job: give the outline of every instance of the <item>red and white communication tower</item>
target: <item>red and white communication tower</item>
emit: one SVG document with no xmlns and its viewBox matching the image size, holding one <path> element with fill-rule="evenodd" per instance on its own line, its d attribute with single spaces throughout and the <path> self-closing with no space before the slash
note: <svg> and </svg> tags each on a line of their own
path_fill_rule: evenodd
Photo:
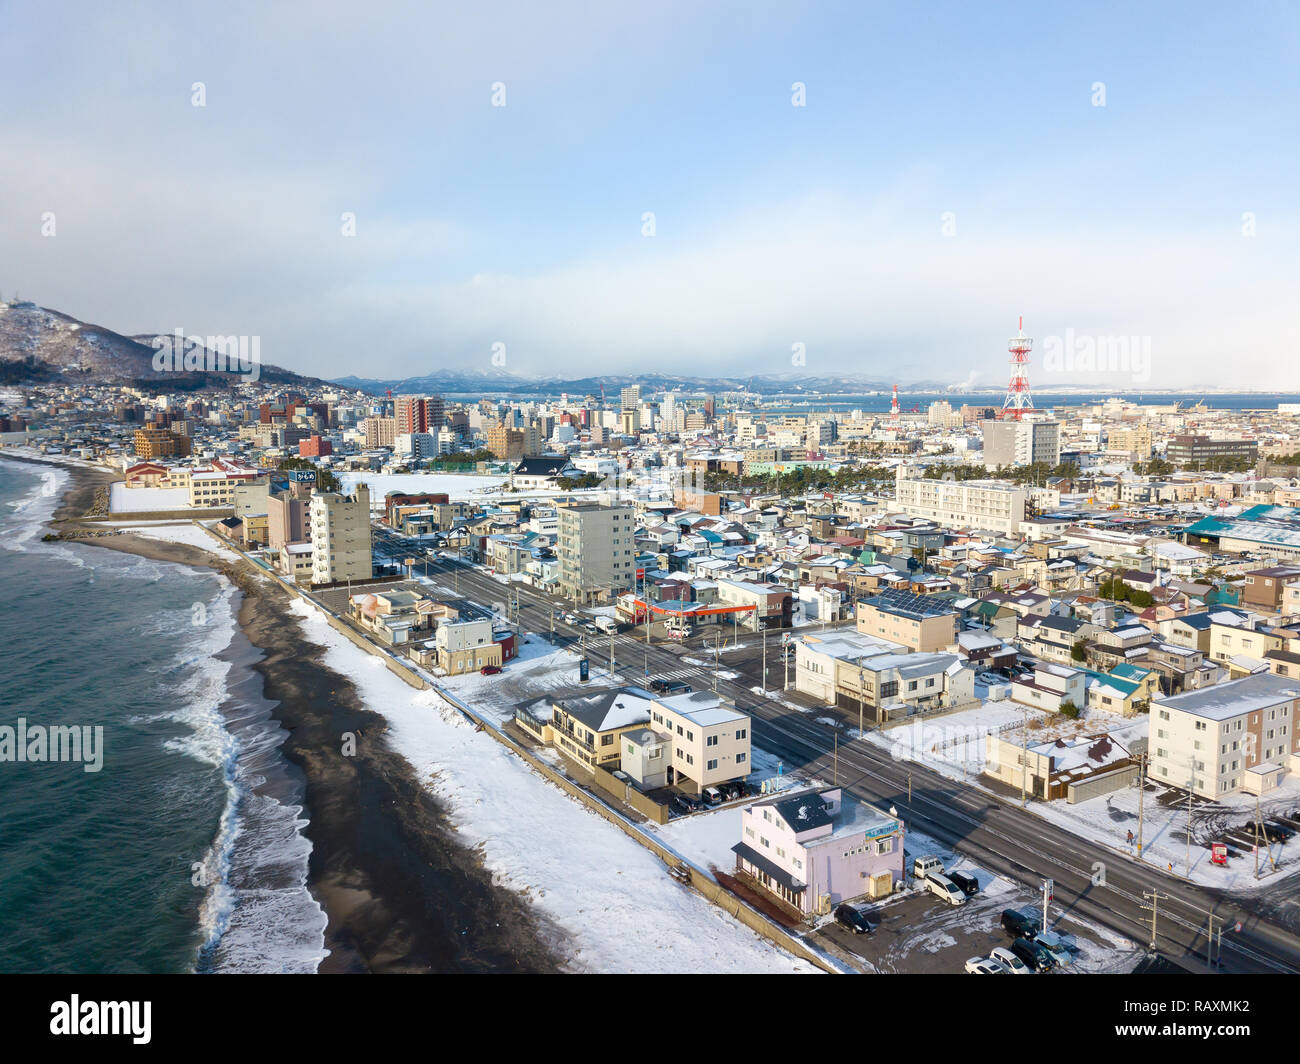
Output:
<svg viewBox="0 0 1300 1064">
<path fill-rule="evenodd" d="M 1025 336 L 1023 329 L 1023 317 L 1020 317 L 1017 335 L 1009 340 L 1008 347 L 1011 356 L 1009 360 L 1012 368 L 1010 380 L 1002 411 L 1002 417 L 1020 420 L 1023 412 L 1034 409 L 1027 376 L 1027 367 L 1032 343 L 1032 339 Z"/>
<path fill-rule="evenodd" d="M 898 385 L 894 384 L 892 392 L 892 398 L 890 410 L 890 420 L 896 424 L 899 419 Z"/>
</svg>

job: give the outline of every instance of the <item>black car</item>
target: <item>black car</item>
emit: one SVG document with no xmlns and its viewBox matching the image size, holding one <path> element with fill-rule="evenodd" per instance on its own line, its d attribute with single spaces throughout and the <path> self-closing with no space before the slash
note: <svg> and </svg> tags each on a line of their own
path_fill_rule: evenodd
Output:
<svg viewBox="0 0 1300 1064">
<path fill-rule="evenodd" d="M 1291 838 L 1294 834 L 1294 830 L 1279 821 L 1273 820 L 1264 821 L 1264 827 L 1270 836 L 1281 841 L 1285 841 Z"/>
<path fill-rule="evenodd" d="M 1012 909 L 1002 911 L 1000 924 L 1013 938 L 1032 938 L 1040 926 L 1035 918 L 1023 912 Z"/>
<path fill-rule="evenodd" d="M 980 889 L 979 881 L 972 875 L 961 872 L 946 872 L 946 876 L 968 897 L 974 896 Z"/>
<path fill-rule="evenodd" d="M 691 796 L 683 794 L 678 794 L 672 799 L 671 806 L 681 815 L 688 815 L 697 811 L 701 808 L 700 803 Z"/>
<path fill-rule="evenodd" d="M 870 934 L 876 930 L 877 924 L 873 922 L 853 906 L 846 904 L 840 904 L 834 911 L 834 917 L 837 922 L 855 934 Z"/>
<path fill-rule="evenodd" d="M 1027 966 L 1039 972 L 1046 972 L 1055 967 L 1056 962 L 1050 951 L 1044 946 L 1030 938 L 1017 938 L 1009 947 L 1012 953 L 1023 961 Z"/>
<path fill-rule="evenodd" d="M 746 785 L 744 781 L 736 780 L 719 785 L 727 801 L 737 800 L 746 796 Z"/>
<path fill-rule="evenodd" d="M 650 682 L 649 689 L 652 693 L 667 695 L 688 693 L 693 689 L 687 684 L 681 681 L 657 679 Z"/>
</svg>

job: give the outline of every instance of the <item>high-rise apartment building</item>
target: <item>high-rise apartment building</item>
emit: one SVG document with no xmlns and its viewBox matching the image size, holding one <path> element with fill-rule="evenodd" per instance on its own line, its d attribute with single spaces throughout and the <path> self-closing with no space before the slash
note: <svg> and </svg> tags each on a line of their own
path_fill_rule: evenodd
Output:
<svg viewBox="0 0 1300 1064">
<path fill-rule="evenodd" d="M 445 406 L 441 396 L 402 395 L 394 399 L 394 416 L 397 434 L 407 434 L 424 433 L 435 434 L 445 421 Z"/>
<path fill-rule="evenodd" d="M 1054 467 L 1060 463 L 1060 424 L 1054 421 L 1006 420 L 989 419 L 982 422 L 984 463 L 987 468 L 1014 467 L 1035 464 L 1045 464 Z"/>
<path fill-rule="evenodd" d="M 373 574 L 369 491 L 365 484 L 358 484 L 352 496 L 334 492 L 313 492 L 310 503 L 310 537 L 312 545 L 312 584 L 329 584 L 352 580 L 369 580 Z"/>
<path fill-rule="evenodd" d="M 365 435 L 365 444 L 367 449 L 390 448 L 394 446 L 397 431 L 396 430 L 397 423 L 395 418 L 372 416 L 363 419 L 361 428 Z"/>
<path fill-rule="evenodd" d="M 559 586 L 563 596 L 581 604 L 589 604 L 610 601 L 618 592 L 635 587 L 634 511 L 631 507 L 594 504 L 574 504 L 557 508 L 559 523 L 557 553 L 560 560 Z"/>
</svg>

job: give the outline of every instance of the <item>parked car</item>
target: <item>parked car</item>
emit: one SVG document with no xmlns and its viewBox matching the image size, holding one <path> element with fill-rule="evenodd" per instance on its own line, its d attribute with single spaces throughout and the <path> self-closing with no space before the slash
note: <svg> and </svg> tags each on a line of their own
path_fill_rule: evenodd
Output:
<svg viewBox="0 0 1300 1064">
<path fill-rule="evenodd" d="M 1264 828 L 1270 837 L 1282 841 L 1289 840 L 1294 834 L 1293 829 L 1277 820 L 1267 820 L 1263 822 Z"/>
<path fill-rule="evenodd" d="M 705 802 L 709 805 L 715 805 L 720 804 L 723 800 L 723 792 L 716 787 L 709 786 L 702 789 L 702 796 Z"/>
<path fill-rule="evenodd" d="M 1036 918 L 1018 910 L 1008 909 L 1002 912 L 1000 921 L 1002 928 L 1015 938 L 1032 938 L 1039 928 Z"/>
<path fill-rule="evenodd" d="M 960 905 L 966 902 L 966 895 L 946 876 L 941 873 L 931 871 L 926 875 L 922 881 L 926 889 L 951 905 Z"/>
<path fill-rule="evenodd" d="M 502 667 L 494 665 L 485 665 L 480 670 L 481 675 L 492 675 L 502 673 Z"/>
<path fill-rule="evenodd" d="M 943 863 L 938 857 L 930 856 L 923 856 L 915 858 L 913 865 L 913 876 L 919 879 L 923 878 L 931 872 L 943 873 Z"/>
<path fill-rule="evenodd" d="M 681 681 L 660 679 L 650 681 L 649 689 L 653 693 L 667 695 L 689 693 L 692 689 L 689 685 Z"/>
<path fill-rule="evenodd" d="M 1060 935 L 1050 931 L 1040 931 L 1034 937 L 1034 941 L 1045 948 L 1051 953 L 1056 966 L 1063 967 L 1071 966 L 1074 962 L 1074 951 L 1064 940 Z"/>
<path fill-rule="evenodd" d="M 946 873 L 948 878 L 969 898 L 980 892 L 980 886 L 978 880 L 971 874 L 954 871 Z"/>
<path fill-rule="evenodd" d="M 679 794 L 674 796 L 671 802 L 671 807 L 678 811 L 682 815 L 689 815 L 699 810 L 700 804 L 691 796 L 683 794 Z"/>
<path fill-rule="evenodd" d="M 1003 947 L 997 947 L 990 951 L 990 958 L 1002 964 L 1010 974 L 1031 974 L 1031 968 L 1014 953 L 1010 949 Z"/>
<path fill-rule="evenodd" d="M 1008 974 L 1007 969 L 997 960 L 986 957 L 972 957 L 965 962 L 965 971 L 970 974 Z"/>
<path fill-rule="evenodd" d="M 1010 951 L 1022 960 L 1032 971 L 1043 972 L 1049 971 L 1057 965 L 1050 950 L 1030 938 L 1018 938 L 1010 945 Z"/>
<path fill-rule="evenodd" d="M 878 925 L 869 919 L 855 907 L 848 904 L 840 904 L 834 911 L 834 920 L 855 934 L 870 934 L 875 931 Z"/>
<path fill-rule="evenodd" d="M 725 797 L 728 801 L 740 799 L 745 797 L 747 788 L 744 780 L 734 780 L 720 785 Z"/>
</svg>

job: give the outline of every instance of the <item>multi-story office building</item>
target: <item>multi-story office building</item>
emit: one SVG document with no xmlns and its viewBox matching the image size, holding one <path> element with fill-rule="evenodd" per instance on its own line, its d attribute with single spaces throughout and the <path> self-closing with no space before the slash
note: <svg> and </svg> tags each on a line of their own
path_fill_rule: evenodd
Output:
<svg viewBox="0 0 1300 1064">
<path fill-rule="evenodd" d="M 989 419 L 981 423 L 983 434 L 984 463 L 988 468 L 1013 467 L 1035 464 L 1058 465 L 1060 461 L 1060 424 L 1054 421 L 1008 420 Z"/>
<path fill-rule="evenodd" d="M 1150 713 L 1150 776 L 1157 781 L 1213 799 L 1238 791 L 1259 795 L 1276 787 L 1286 772 L 1300 770 L 1300 686 L 1295 679 L 1269 673 L 1257 673 L 1244 678 L 1165 698 L 1153 698 Z"/>
<path fill-rule="evenodd" d="M 312 544 L 312 584 L 331 584 L 349 580 L 369 580 L 373 574 L 369 491 L 365 484 L 358 484 L 352 495 L 330 492 L 313 492 L 310 502 L 310 537 Z"/>
<path fill-rule="evenodd" d="M 1166 460 L 1179 467 L 1197 467 L 1206 465 L 1216 460 L 1243 460 L 1254 463 L 1258 457 L 1258 442 L 1253 440 L 1235 439 L 1214 439 L 1204 435 L 1174 435 L 1166 448 Z"/>
<path fill-rule="evenodd" d="M 559 586 L 562 595 L 579 603 L 609 602 L 620 591 L 633 588 L 635 584 L 634 512 L 631 507 L 594 504 L 575 504 L 559 507 L 559 536 L 556 547 L 560 563 Z"/>
<path fill-rule="evenodd" d="M 1026 491 L 1012 482 L 988 479 L 961 481 L 949 481 L 916 477 L 906 466 L 899 466 L 896 482 L 896 508 L 908 514 L 927 518 L 944 527 L 967 527 L 1016 535 L 1025 517 Z"/>
</svg>

